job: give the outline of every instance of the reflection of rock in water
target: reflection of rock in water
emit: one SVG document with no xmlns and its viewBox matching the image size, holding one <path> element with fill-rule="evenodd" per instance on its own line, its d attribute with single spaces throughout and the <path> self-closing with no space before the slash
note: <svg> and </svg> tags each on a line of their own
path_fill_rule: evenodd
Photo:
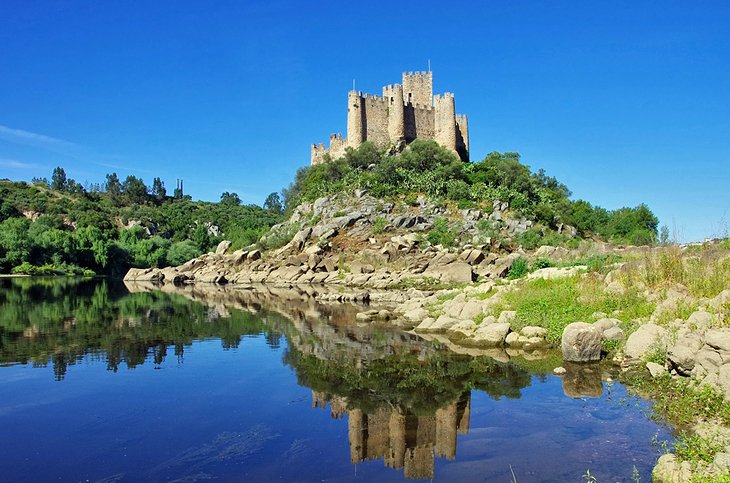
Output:
<svg viewBox="0 0 730 483">
<path fill-rule="evenodd" d="M 151 471 L 155 474 L 163 472 L 167 473 L 180 471 L 183 475 L 174 481 L 197 481 L 203 479 L 210 479 L 210 475 L 201 471 L 208 466 L 228 460 L 242 460 L 262 450 L 264 443 L 279 436 L 270 429 L 263 425 L 258 425 L 243 433 L 239 432 L 222 432 L 211 442 L 198 447 L 190 448 L 179 455 L 163 463 Z"/>
<path fill-rule="evenodd" d="M 565 396 L 576 398 L 583 397 L 601 397 L 603 389 L 600 366 L 596 363 L 573 363 L 565 362 L 564 366 L 566 370 L 562 382 Z"/>
<path fill-rule="evenodd" d="M 334 397 L 330 402 L 333 418 L 341 419 L 344 413 L 348 413 L 349 438 L 351 461 L 354 465 L 367 460 L 383 459 L 385 465 L 391 468 L 404 470 L 405 477 L 411 479 L 433 479 L 435 457 L 444 457 L 452 461 L 456 456 L 456 443 L 457 433 L 467 433 L 469 429 L 470 409 L 470 392 L 466 392 L 455 401 L 437 410 L 434 415 L 424 416 L 415 415 L 396 407 L 380 407 L 370 414 L 366 414 L 360 409 L 346 410 L 346 402 L 344 398 Z M 325 407 L 324 395 L 313 391 L 313 407 Z"/>
</svg>

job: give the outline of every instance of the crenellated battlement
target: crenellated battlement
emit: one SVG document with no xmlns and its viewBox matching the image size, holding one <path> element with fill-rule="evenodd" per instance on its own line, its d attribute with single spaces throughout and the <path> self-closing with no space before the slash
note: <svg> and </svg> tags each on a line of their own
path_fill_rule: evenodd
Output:
<svg viewBox="0 0 730 483">
<path fill-rule="evenodd" d="M 466 115 L 455 115 L 455 95 L 450 92 L 433 95 L 433 76 L 431 71 L 410 71 L 402 73 L 402 82 L 383 86 L 381 95 L 366 93 L 352 89 L 348 93 L 347 122 L 347 138 L 343 138 L 341 134 L 330 135 L 330 147 L 325 149 L 323 144 L 312 145 L 312 164 L 319 164 L 329 158 L 335 159 L 343 155 L 347 147 L 356 148 L 365 141 L 371 142 L 382 148 L 394 147 L 400 149 L 415 139 L 433 139 L 458 154 L 463 160 L 468 160 L 468 128 Z"/>
</svg>

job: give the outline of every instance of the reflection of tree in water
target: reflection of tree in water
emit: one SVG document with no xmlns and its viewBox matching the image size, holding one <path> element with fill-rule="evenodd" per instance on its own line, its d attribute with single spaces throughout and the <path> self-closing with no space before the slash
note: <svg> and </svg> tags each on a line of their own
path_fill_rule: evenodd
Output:
<svg viewBox="0 0 730 483">
<path fill-rule="evenodd" d="M 222 317 L 210 311 L 206 305 L 192 301 L 180 295 L 160 292 L 149 292 L 129 294 L 123 286 L 105 281 L 62 279 L 0 279 L 0 362 L 32 363 L 36 366 L 44 366 L 50 361 L 57 379 L 62 379 L 69 367 L 87 355 L 95 359 L 104 358 L 109 370 L 117 371 L 123 363 L 132 368 L 143 363 L 149 358 L 157 365 L 162 364 L 168 354 L 168 347 L 173 346 L 175 356 L 181 361 L 185 347 L 197 339 L 215 337 L 220 339 L 224 349 L 238 348 L 242 335 L 263 333 L 265 326 L 261 319 L 252 313 L 235 310 Z"/>
</svg>

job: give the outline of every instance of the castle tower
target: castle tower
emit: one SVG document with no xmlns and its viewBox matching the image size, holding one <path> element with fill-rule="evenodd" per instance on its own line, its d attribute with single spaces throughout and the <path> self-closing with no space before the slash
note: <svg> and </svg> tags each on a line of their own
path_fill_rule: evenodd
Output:
<svg viewBox="0 0 730 483">
<path fill-rule="evenodd" d="M 390 140 L 393 145 L 397 145 L 405 140 L 405 119 L 403 97 L 403 87 L 398 84 L 383 87 L 383 94 L 388 106 L 388 132 Z"/>
<path fill-rule="evenodd" d="M 456 132 L 455 105 L 453 93 L 446 93 L 443 95 L 438 95 L 434 97 L 435 122 L 435 140 L 443 146 L 455 152 L 457 151 Z"/>
<path fill-rule="evenodd" d="M 364 123 L 363 121 L 365 117 L 364 110 L 364 104 L 361 93 L 354 90 L 348 91 L 348 107 L 347 111 L 348 115 L 347 120 L 347 143 L 348 147 L 356 148 L 362 144 L 364 140 Z"/>
<path fill-rule="evenodd" d="M 433 82 L 432 73 L 430 72 L 410 72 L 402 74 L 402 81 L 404 100 L 405 104 L 428 106 L 433 106 Z"/>
</svg>

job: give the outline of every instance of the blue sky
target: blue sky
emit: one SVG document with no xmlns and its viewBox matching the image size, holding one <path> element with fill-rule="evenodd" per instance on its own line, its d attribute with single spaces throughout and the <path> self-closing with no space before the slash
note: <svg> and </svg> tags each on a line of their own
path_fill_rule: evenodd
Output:
<svg viewBox="0 0 730 483">
<path fill-rule="evenodd" d="M 645 203 L 684 241 L 722 234 L 730 222 L 730 4 L 723 1 L 513 1 L 453 2 L 135 1 L 47 1 L 3 0 L 0 4 L 0 178 L 23 179 L 46 176 L 59 164 L 77 181 L 102 181 L 107 171 L 140 176 L 149 183 L 157 175 L 172 189 L 177 177 L 185 180 L 186 193 L 197 199 L 217 200 L 223 191 L 236 191 L 245 202 L 261 204 L 266 195 L 290 183 L 297 167 L 308 165 L 311 142 L 325 142 L 331 132 L 346 131 L 346 94 L 355 78 L 359 90 L 378 93 L 382 85 L 399 82 L 403 70 L 425 70 L 430 58 L 436 92 L 455 92 L 457 111 L 469 115 L 472 160 L 480 160 L 490 151 L 517 151 L 531 168 L 542 168 L 566 183 L 577 197 L 611 209 Z"/>
</svg>

